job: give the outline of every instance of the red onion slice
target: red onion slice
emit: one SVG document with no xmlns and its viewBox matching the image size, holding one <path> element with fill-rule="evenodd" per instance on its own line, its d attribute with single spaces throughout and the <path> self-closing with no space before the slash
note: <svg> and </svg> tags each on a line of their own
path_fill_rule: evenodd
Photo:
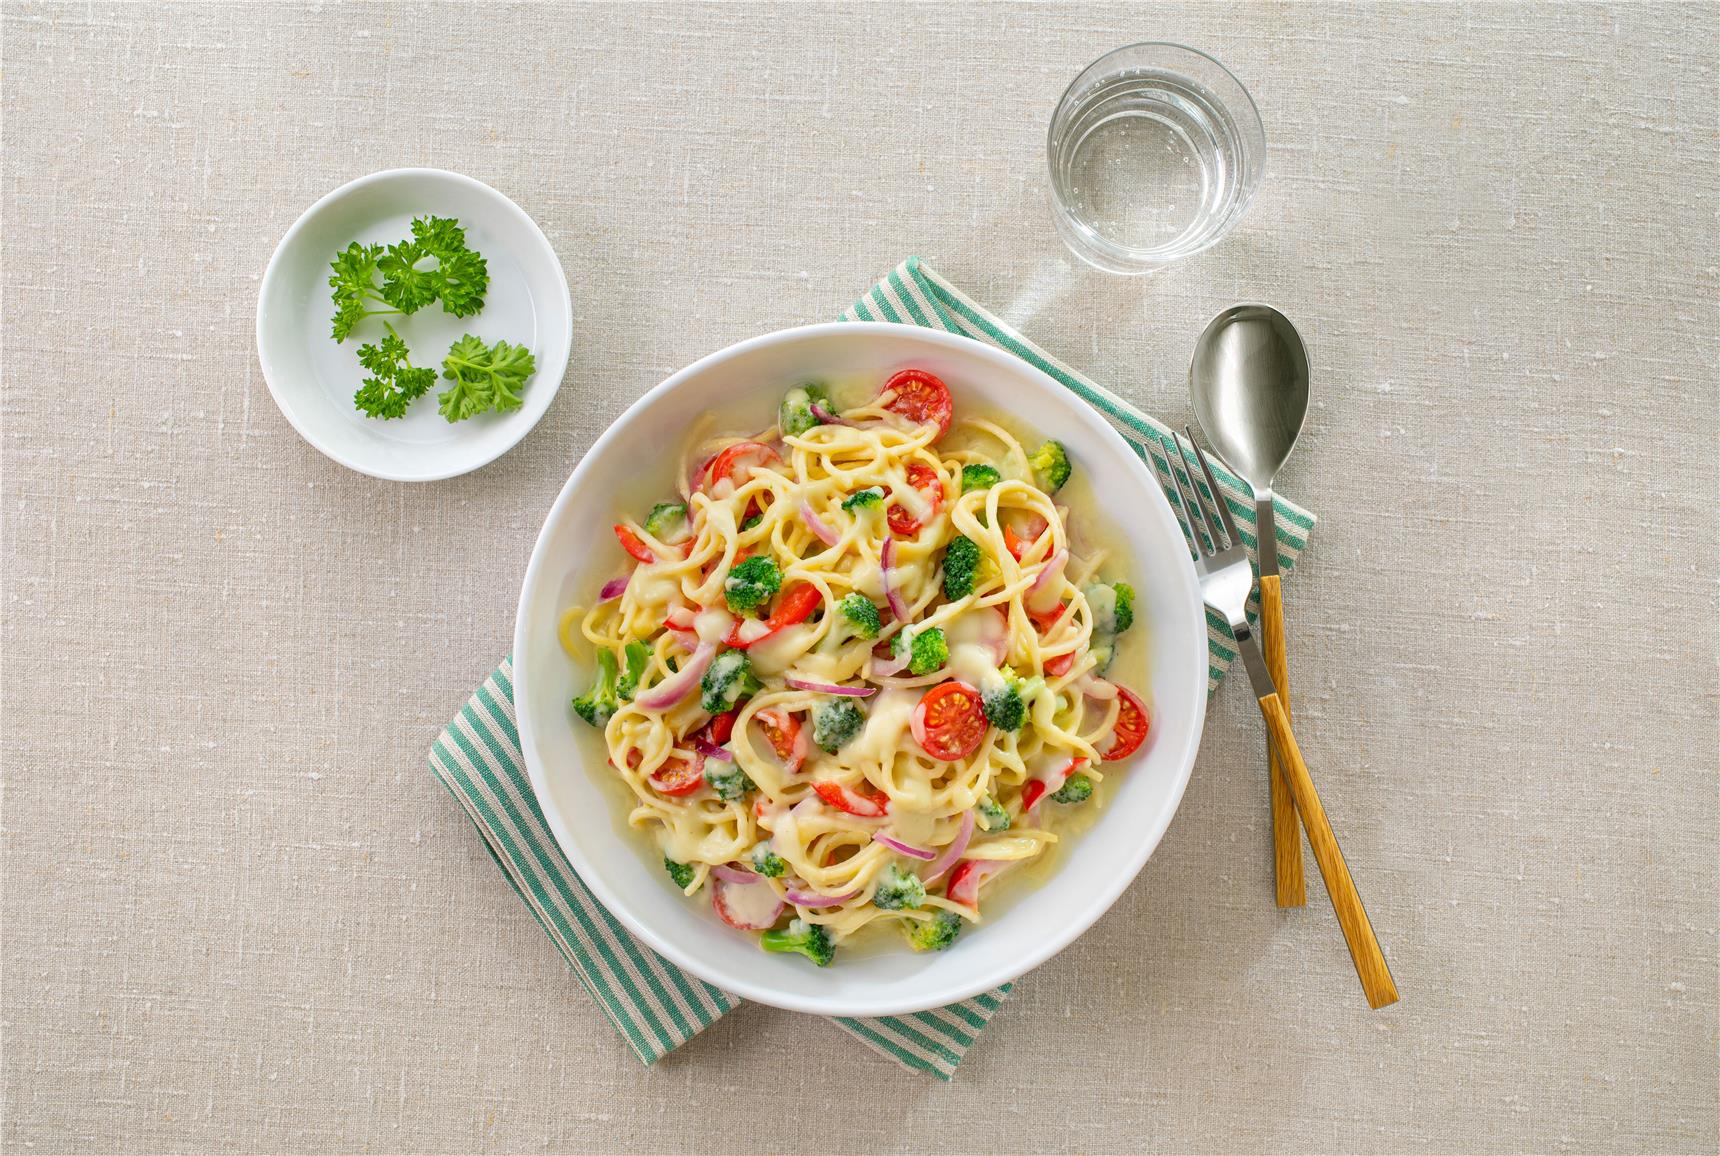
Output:
<svg viewBox="0 0 1720 1156">
<path fill-rule="evenodd" d="M 1069 555 L 1066 549 L 1059 549 L 1048 559 L 1030 587 L 1025 600 L 1028 608 L 1036 613 L 1044 613 L 1054 608 L 1059 600 L 1055 582 L 1062 578 Z"/>
<path fill-rule="evenodd" d="M 930 861 L 936 858 L 936 851 L 916 847 L 880 832 L 874 834 L 873 840 L 908 857 L 926 861 Z"/>
<path fill-rule="evenodd" d="M 922 880 L 929 884 L 940 878 L 956 863 L 971 841 L 975 823 L 973 811 L 965 812 L 961 826 L 954 841 L 945 849 L 943 854 L 929 867 Z"/>
<path fill-rule="evenodd" d="M 896 548 L 896 539 L 888 536 L 882 546 L 880 554 L 880 573 L 885 595 L 893 615 L 897 620 L 905 625 L 909 618 L 909 612 L 905 602 L 895 588 L 890 574 L 895 564 Z"/>
<path fill-rule="evenodd" d="M 860 894 L 858 890 L 839 896 L 825 896 L 817 893 L 798 890 L 789 890 L 784 894 L 789 903 L 806 908 L 820 908 L 834 906 L 850 901 Z"/>
<path fill-rule="evenodd" d="M 803 500 L 800 504 L 799 511 L 802 520 L 813 534 L 827 546 L 833 546 L 838 542 L 839 536 L 830 526 L 820 519 L 807 501 Z"/>
<path fill-rule="evenodd" d="M 716 865 L 711 867 L 710 871 L 712 875 L 727 882 L 742 885 L 749 885 L 760 881 L 760 877 L 752 872 L 726 865 Z"/>
<path fill-rule="evenodd" d="M 712 887 L 713 907 L 719 917 L 730 926 L 739 930 L 756 931 L 768 929 L 776 923 L 784 905 L 772 888 L 758 886 L 756 876 L 744 883 L 736 883 L 718 874 L 719 868 L 713 868 L 712 872 L 716 879 Z"/>
<path fill-rule="evenodd" d="M 732 752 L 701 737 L 695 736 L 689 741 L 692 748 L 708 758 L 712 758 L 725 762 L 732 762 L 734 758 Z"/>
<path fill-rule="evenodd" d="M 874 677 L 889 677 L 897 675 L 906 668 L 911 660 L 911 650 L 904 650 L 902 655 L 885 660 L 880 660 L 876 656 L 872 659 L 871 672 Z"/>
<path fill-rule="evenodd" d="M 629 581 L 629 576 L 622 576 L 610 580 L 603 585 L 599 593 L 599 602 L 606 602 L 620 596 L 625 590 Z"/>
<path fill-rule="evenodd" d="M 813 681 L 787 676 L 784 681 L 787 686 L 796 689 L 835 696 L 865 698 L 877 693 L 877 688 L 867 687 L 851 687 Z"/>
<path fill-rule="evenodd" d="M 823 423 L 844 426 L 853 427 L 855 423 L 842 418 L 820 403 L 813 402 L 809 407 L 810 412 Z"/>
<path fill-rule="evenodd" d="M 693 655 L 681 670 L 636 699 L 639 705 L 647 709 L 665 709 L 675 706 L 697 687 L 705 671 L 717 653 L 717 644 L 713 642 L 701 642 Z"/>
<path fill-rule="evenodd" d="M 1114 700 L 1118 697 L 1118 689 L 1116 685 L 1102 678 L 1088 674 L 1078 684 L 1082 694 L 1095 700 L 1107 702 Z"/>
</svg>

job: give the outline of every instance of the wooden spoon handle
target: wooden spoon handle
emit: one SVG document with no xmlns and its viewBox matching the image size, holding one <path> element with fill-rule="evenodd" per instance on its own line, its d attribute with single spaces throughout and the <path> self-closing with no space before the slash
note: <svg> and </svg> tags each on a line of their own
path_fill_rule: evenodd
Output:
<svg viewBox="0 0 1720 1156">
<path fill-rule="evenodd" d="M 1271 812 L 1277 906 L 1282 908 L 1304 906 L 1306 902 L 1305 881 L 1300 828 L 1292 796 L 1274 746 L 1269 740 L 1268 747 Z M 1290 711 L 1286 646 L 1280 576 L 1273 574 L 1259 577 L 1260 624 L 1265 660 L 1288 718 Z"/>
<path fill-rule="evenodd" d="M 1286 709 L 1276 694 L 1268 694 L 1258 700 L 1308 837 L 1309 843 L 1323 878 L 1370 1007 L 1377 1009 L 1398 1001 L 1398 993 L 1346 863 L 1293 734 Z"/>
</svg>

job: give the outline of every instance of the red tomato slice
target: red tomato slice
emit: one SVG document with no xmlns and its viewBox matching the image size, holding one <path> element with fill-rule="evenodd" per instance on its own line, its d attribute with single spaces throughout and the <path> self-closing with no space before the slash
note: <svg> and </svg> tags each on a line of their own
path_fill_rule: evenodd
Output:
<svg viewBox="0 0 1720 1156">
<path fill-rule="evenodd" d="M 725 642 L 730 648 L 745 649 L 751 647 L 789 626 L 804 622 L 822 602 L 822 596 L 817 587 L 807 583 L 797 583 L 780 595 L 774 612 L 761 623 L 747 620 L 737 620 Z"/>
<path fill-rule="evenodd" d="M 703 772 L 704 756 L 695 753 L 691 760 L 673 756 L 650 775 L 650 781 L 659 794 L 671 797 L 679 797 L 691 794 L 703 785 Z"/>
<path fill-rule="evenodd" d="M 1045 660 L 1044 669 L 1046 673 L 1052 677 L 1061 677 L 1069 671 L 1074 664 L 1076 657 L 1074 651 Z"/>
<path fill-rule="evenodd" d="M 830 781 L 814 783 L 814 789 L 819 798 L 828 805 L 853 815 L 870 818 L 884 817 L 888 809 L 888 800 L 884 797 L 864 795 L 843 784 Z"/>
<path fill-rule="evenodd" d="M 915 708 L 911 717 L 911 726 L 915 738 L 927 753 L 938 759 L 955 762 L 973 753 L 984 739 L 988 724 L 983 712 L 983 700 L 977 689 L 959 681 L 941 683 L 929 691 Z"/>
<path fill-rule="evenodd" d="M 613 529 L 622 547 L 628 554 L 640 562 L 649 564 L 656 561 L 655 557 L 641 539 L 632 531 L 624 525 L 619 523 L 614 525 Z"/>
<path fill-rule="evenodd" d="M 1024 814 L 1035 806 L 1052 786 L 1048 780 L 1032 779 L 1025 784 L 1022 793 L 1022 809 Z M 1059 783 L 1085 764 L 1086 759 L 1076 758 L 1062 769 L 1058 778 Z"/>
<path fill-rule="evenodd" d="M 705 728 L 705 738 L 714 745 L 721 745 L 729 741 L 740 709 L 736 708 L 715 715 Z"/>
<path fill-rule="evenodd" d="M 898 504 L 891 505 L 887 511 L 887 520 L 890 530 L 899 537 L 911 537 L 918 532 L 926 520 L 935 515 L 942 506 L 944 497 L 943 480 L 937 471 L 919 461 L 909 462 L 906 472 L 908 483 L 923 495 L 930 507 L 927 519 L 917 519 L 904 507 Z"/>
<path fill-rule="evenodd" d="M 1004 536 L 1006 548 L 1018 562 L 1027 551 L 1048 528 L 1043 519 L 1034 516 L 1024 528 L 1027 532 L 1026 537 L 1019 533 L 1012 526 L 1004 525 Z"/>
<path fill-rule="evenodd" d="M 1003 861 L 973 860 L 962 860 L 953 870 L 946 888 L 946 896 L 950 901 L 963 904 L 977 910 L 979 888 L 1008 864 Z"/>
<path fill-rule="evenodd" d="M 939 378 L 929 372 L 909 368 L 894 375 L 886 383 L 882 392 L 893 392 L 895 396 L 886 406 L 888 410 L 919 424 L 934 423 L 939 426 L 939 439 L 948 432 L 952 418 L 952 401 L 948 388 Z"/>
<path fill-rule="evenodd" d="M 1119 703 L 1119 714 L 1114 730 L 1115 739 L 1111 748 L 1104 753 L 1102 758 L 1107 761 L 1115 761 L 1128 757 L 1137 751 L 1145 740 L 1150 730 L 1150 715 L 1144 703 L 1133 692 L 1118 685 Z"/>
<path fill-rule="evenodd" d="M 774 709 L 766 709 L 755 713 L 754 718 L 787 774 L 795 774 L 804 762 L 808 752 L 808 745 L 800 720 L 788 712 Z"/>
<path fill-rule="evenodd" d="M 758 442 L 742 441 L 727 447 L 713 458 L 706 469 L 705 488 L 712 492 L 719 483 L 727 480 L 733 485 L 739 485 L 745 481 L 752 468 L 773 461 L 780 461 L 779 455 L 768 446 Z"/>
</svg>

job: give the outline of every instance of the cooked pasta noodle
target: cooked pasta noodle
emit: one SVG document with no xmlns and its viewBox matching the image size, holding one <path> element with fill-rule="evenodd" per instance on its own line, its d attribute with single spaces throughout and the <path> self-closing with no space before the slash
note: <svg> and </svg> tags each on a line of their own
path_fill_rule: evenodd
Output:
<svg viewBox="0 0 1720 1156">
<path fill-rule="evenodd" d="M 963 449 L 939 449 L 951 422 L 948 392 L 932 375 L 911 371 L 893 378 L 871 402 L 837 413 L 818 386 L 791 391 L 776 426 L 751 439 L 718 438 L 696 447 L 679 472 L 682 499 L 615 528 L 636 565 L 619 592 L 563 619 L 562 641 L 580 660 L 599 655 L 599 684 L 574 707 L 602 731 L 612 767 L 635 796 L 627 822 L 657 837 L 672 877 L 689 896 L 709 885 L 716 912 L 737 929 L 764 931 L 764 946 L 828 961 L 833 948 L 876 921 L 897 923 L 918 948 L 946 947 L 965 922 L 978 922 L 981 890 L 1057 842 L 1058 812 L 1090 795 L 1101 762 L 1133 753 L 1148 729 L 1141 700 L 1102 677 L 1118 636 L 1133 618 L 1130 587 L 1096 580 L 1104 554 L 1072 552 L 1066 511 L 1052 497 L 1070 468 L 1056 442 L 1031 453 L 1004 427 L 974 418 L 961 421 Z"/>
</svg>

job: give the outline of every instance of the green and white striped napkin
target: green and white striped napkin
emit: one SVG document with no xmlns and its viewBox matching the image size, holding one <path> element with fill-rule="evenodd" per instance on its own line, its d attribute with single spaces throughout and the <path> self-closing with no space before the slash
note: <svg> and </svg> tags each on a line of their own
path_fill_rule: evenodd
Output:
<svg viewBox="0 0 1720 1156">
<path fill-rule="evenodd" d="M 433 744 L 429 769 L 462 806 L 515 891 L 639 1059 L 649 1066 L 739 1005 L 739 999 L 688 974 L 637 941 L 594 898 L 564 859 L 540 812 L 524 768 L 515 722 L 511 656 L 491 674 Z M 1170 429 L 1053 358 L 985 311 L 913 257 L 889 274 L 842 316 L 844 320 L 874 320 L 918 325 L 963 334 L 1005 349 L 1047 373 L 1102 412 L 1162 478 L 1167 478 Z M 839 1029 L 904 1066 L 948 1080 L 1011 989 L 1006 985 L 965 1002 L 913 1015 L 831 1020 Z M 1313 527 L 1313 515 L 1279 498 L 1277 530 L 1280 569 L 1288 574 Z M 1209 691 L 1217 687 L 1235 654 L 1227 625 L 1209 612 Z M 1220 484 L 1247 546 L 1255 548 L 1253 503 L 1235 477 L 1219 469 Z"/>
</svg>

